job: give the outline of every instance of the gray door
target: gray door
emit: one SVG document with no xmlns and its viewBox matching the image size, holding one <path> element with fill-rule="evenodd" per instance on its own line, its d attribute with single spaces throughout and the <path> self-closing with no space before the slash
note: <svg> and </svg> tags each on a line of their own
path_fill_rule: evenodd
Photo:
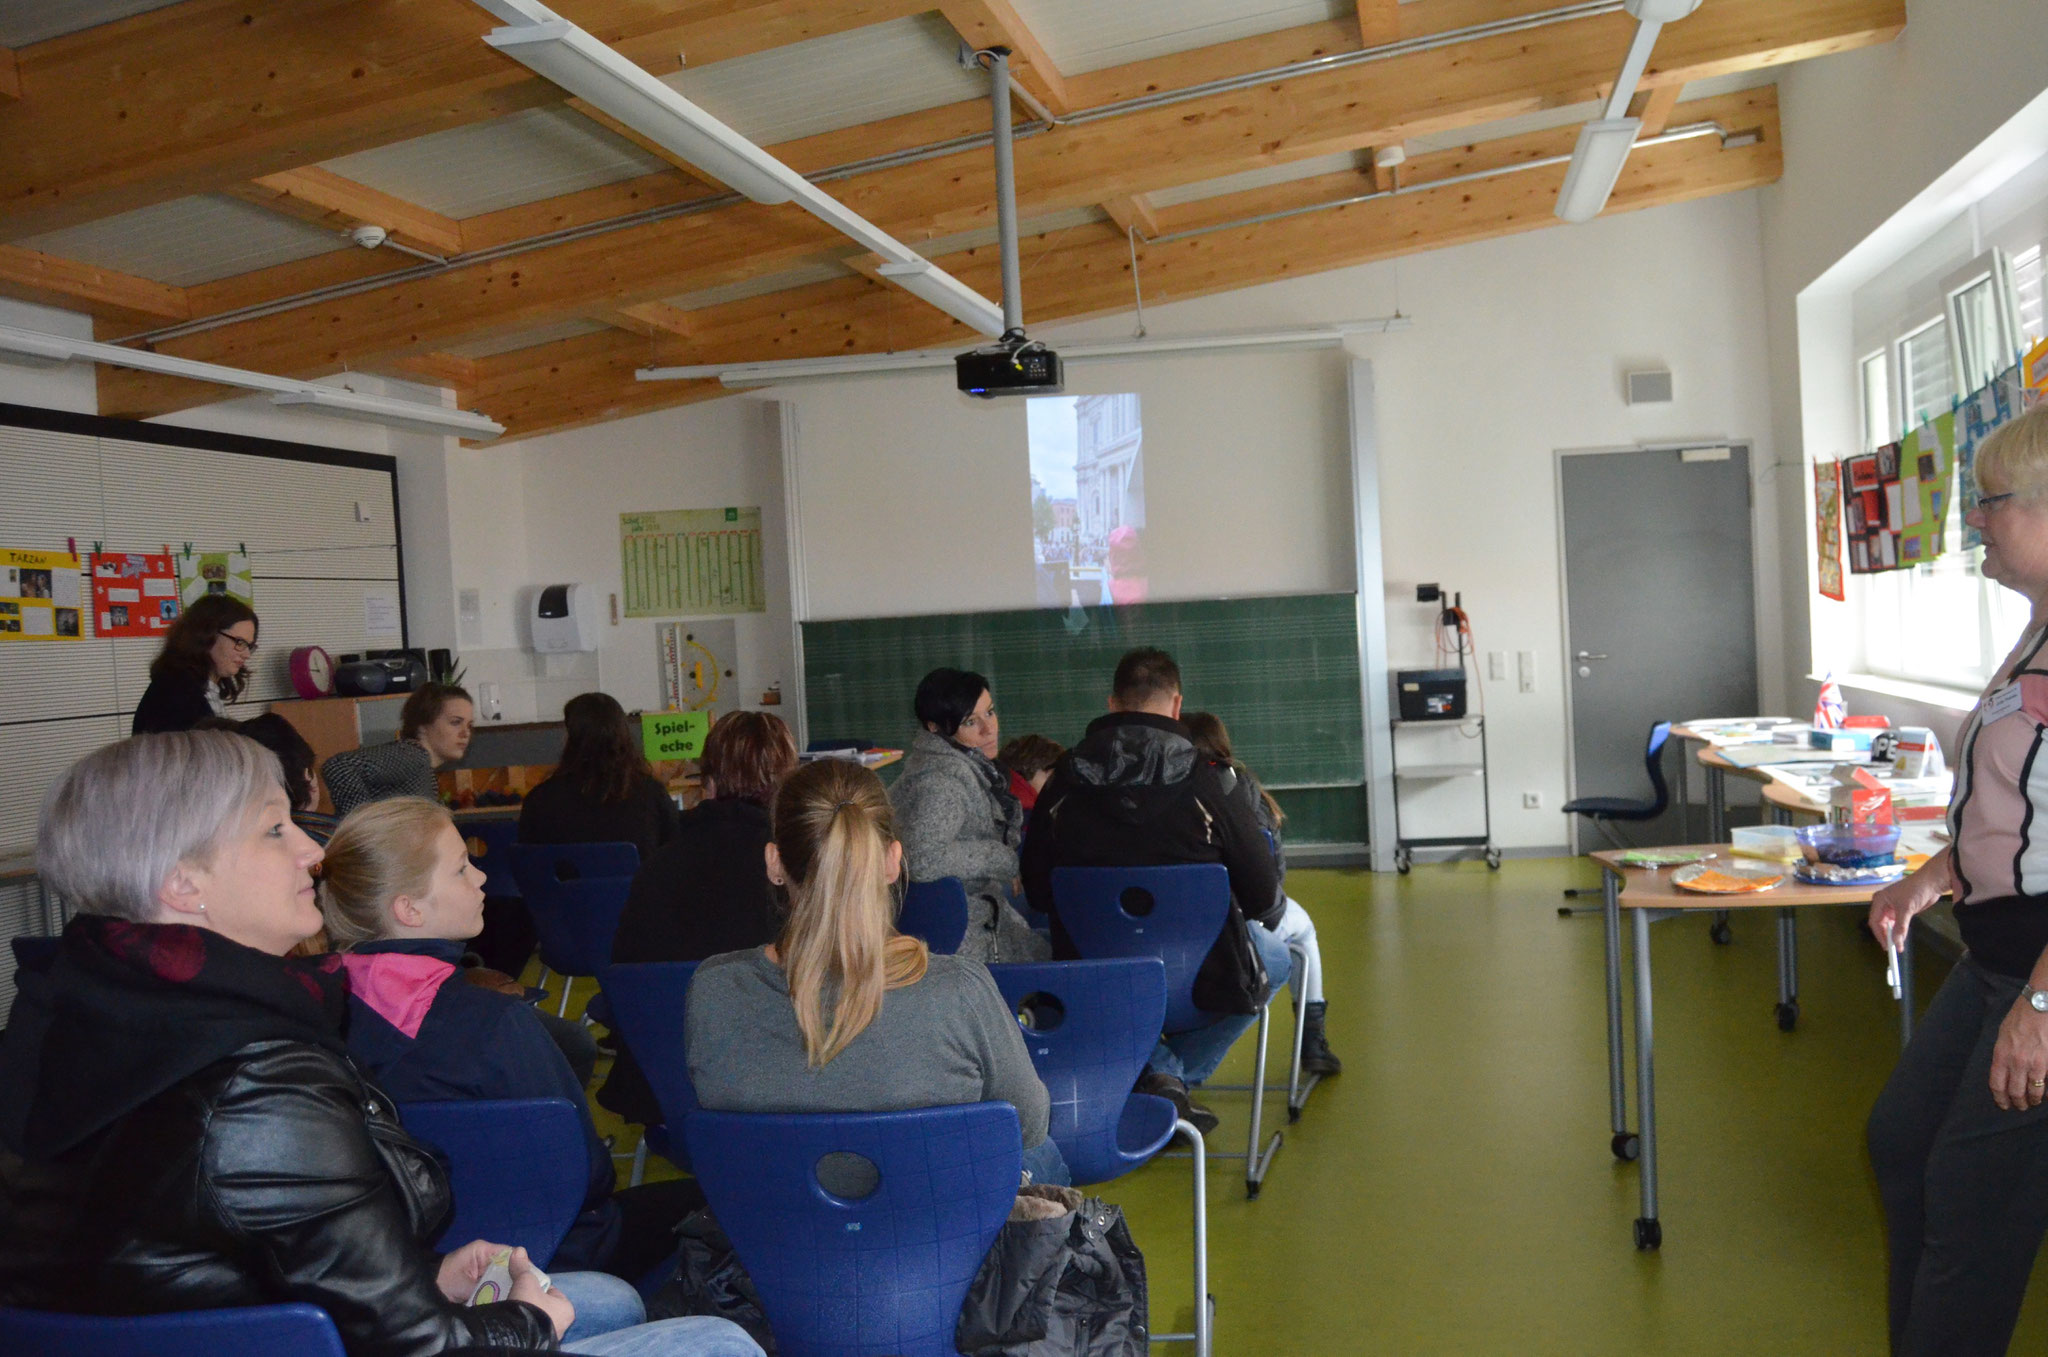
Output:
<svg viewBox="0 0 2048 1357">
<path fill-rule="evenodd" d="M 1566 669 L 1571 715 L 1574 795 L 1650 799 L 1652 793 L 1644 762 L 1646 736 L 1654 721 L 1757 715 L 1757 699 L 1749 464 L 1749 448 L 1736 444 L 1722 457 L 1711 451 L 1654 450 L 1563 455 L 1559 458 L 1568 640 Z M 1644 825 L 1621 825 L 1624 835 L 1643 845 L 1681 841 L 1676 784 L 1681 743 L 1672 741 L 1662 762 L 1673 800 L 1665 815 Z M 1605 846 L 1591 826 L 1576 826 L 1580 849 Z M 1703 780 L 1696 765 L 1689 771 L 1697 800 Z M 1703 837 L 1704 818 L 1695 813 L 1692 833 Z"/>
</svg>

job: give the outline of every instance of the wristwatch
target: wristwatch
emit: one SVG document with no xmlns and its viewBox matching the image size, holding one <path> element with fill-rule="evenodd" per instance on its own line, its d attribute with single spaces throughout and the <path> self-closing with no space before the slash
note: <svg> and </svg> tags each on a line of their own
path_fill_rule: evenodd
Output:
<svg viewBox="0 0 2048 1357">
<path fill-rule="evenodd" d="M 2048 990 L 2033 989 L 2023 984 L 2021 992 L 2021 996 L 2035 1011 L 2048 1014 Z"/>
</svg>

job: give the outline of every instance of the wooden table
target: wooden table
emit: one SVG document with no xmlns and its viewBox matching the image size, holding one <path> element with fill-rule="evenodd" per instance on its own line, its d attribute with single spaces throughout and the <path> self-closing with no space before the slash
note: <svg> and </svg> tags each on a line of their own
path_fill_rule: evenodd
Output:
<svg viewBox="0 0 2048 1357">
<path fill-rule="evenodd" d="M 1750 895 L 1723 896 L 1688 893 L 1671 884 L 1672 869 L 1623 868 L 1615 850 L 1603 850 L 1590 854 L 1603 868 L 1603 908 L 1612 1153 L 1618 1158 L 1640 1163 L 1641 1214 L 1633 1226 L 1638 1249 L 1656 1249 L 1662 1244 L 1661 1220 L 1658 1216 L 1652 986 L 1649 925 L 1689 913 L 1762 909 L 1778 910 L 1781 1005 L 1790 1004 L 1796 1017 L 1796 909 L 1812 906 L 1867 905 L 1877 886 L 1812 886 L 1792 880 L 1774 889 Z M 1622 1032 L 1620 911 L 1631 910 L 1638 1132 L 1628 1130 Z M 1910 1039 L 1913 1009 L 1911 946 L 1900 953 L 1900 1028 L 1902 1044 Z M 1729 855 L 1729 844 L 1707 844 L 1686 850 Z"/>
</svg>

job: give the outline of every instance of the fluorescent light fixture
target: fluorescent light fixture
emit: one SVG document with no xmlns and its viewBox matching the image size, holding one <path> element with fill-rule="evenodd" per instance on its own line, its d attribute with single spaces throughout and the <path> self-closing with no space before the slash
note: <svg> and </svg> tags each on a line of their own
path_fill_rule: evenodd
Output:
<svg viewBox="0 0 2048 1357">
<path fill-rule="evenodd" d="M 1604 209 L 1641 127 L 1640 118 L 1591 120 L 1582 127 L 1554 213 L 1565 222 L 1582 223 L 1595 219 Z"/>
<path fill-rule="evenodd" d="M 914 250 L 860 216 L 726 124 L 583 29 L 531 0 L 480 0 L 488 10 L 509 23 L 485 35 L 487 43 L 753 201 L 770 205 L 793 202 L 884 260 L 884 277 L 980 332 L 995 337 L 1004 332 L 1001 309 L 932 264 Z M 885 272 L 890 265 L 912 266 L 899 275 Z"/>
<path fill-rule="evenodd" d="M 1405 316 L 1391 316 L 1280 330 L 1166 337 L 1075 344 L 1053 343 L 1064 362 L 1206 351 L 1337 347 L 1348 335 L 1386 333 L 1410 329 L 1413 320 Z M 639 369 L 637 380 L 655 381 L 717 378 L 729 387 L 749 387 L 790 381 L 933 369 L 953 370 L 955 356 L 951 351 L 908 351 L 749 363 L 703 364 Z"/>
<path fill-rule="evenodd" d="M 1664 24 L 1686 18 L 1698 8 L 1701 0 L 1624 0 L 1624 9 L 1640 21 Z"/>
<path fill-rule="evenodd" d="M 485 42 L 674 153 L 736 191 L 762 204 L 790 202 L 801 177 L 758 149 L 737 132 L 575 24 L 556 17 L 542 22 L 512 25 L 485 34 Z"/>
<path fill-rule="evenodd" d="M 503 434 L 503 426 L 483 415 L 401 399 L 348 392 L 303 381 L 94 341 L 75 339 L 0 325 L 0 355 L 18 355 L 40 362 L 84 361 L 269 393 L 276 404 L 313 406 L 325 413 L 418 431 L 485 441 Z"/>
<path fill-rule="evenodd" d="M 471 439 L 491 439 L 503 434 L 504 426 L 479 414 L 430 406 L 420 402 L 405 401 L 330 388 L 314 386 L 301 391 L 275 393 L 271 403 L 282 407 L 309 406 L 319 413 L 362 420 L 422 433 L 445 435 L 452 433 Z"/>
</svg>

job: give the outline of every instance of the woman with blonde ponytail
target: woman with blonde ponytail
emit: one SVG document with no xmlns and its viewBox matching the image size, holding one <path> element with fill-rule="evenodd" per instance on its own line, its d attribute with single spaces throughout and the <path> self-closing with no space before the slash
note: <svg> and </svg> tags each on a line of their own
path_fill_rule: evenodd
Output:
<svg viewBox="0 0 2048 1357">
<path fill-rule="evenodd" d="M 791 1112 L 882 1111 L 1005 1100 L 1018 1110 L 1027 1167 L 1036 1182 L 1067 1183 L 1068 1173 L 1056 1145 L 1046 1137 L 1049 1098 L 1030 1061 L 1016 1020 L 983 964 L 955 956 L 929 954 L 923 942 L 894 930 L 904 856 L 883 786 L 873 773 L 850 762 L 823 760 L 799 768 L 779 788 L 772 810 L 772 838 L 765 850 L 767 879 L 787 897 L 788 920 L 778 940 L 768 946 L 720 955 L 701 963 L 691 988 L 686 1032 L 691 1075 L 702 1105 L 719 1110 Z"/>
</svg>

